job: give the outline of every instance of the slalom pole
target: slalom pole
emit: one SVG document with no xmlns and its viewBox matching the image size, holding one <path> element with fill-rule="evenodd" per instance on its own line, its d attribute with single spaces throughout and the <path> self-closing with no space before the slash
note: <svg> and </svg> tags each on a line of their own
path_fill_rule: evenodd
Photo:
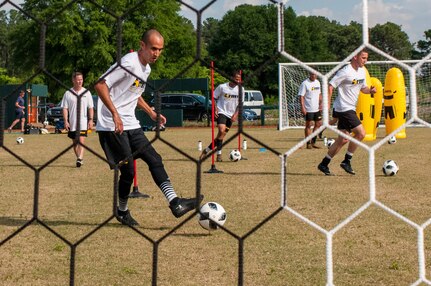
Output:
<svg viewBox="0 0 431 286">
<path fill-rule="evenodd" d="M 139 191 L 137 177 L 137 167 L 136 160 L 133 160 L 134 173 L 133 188 L 132 192 L 130 193 L 128 197 L 131 198 L 149 198 L 150 196 L 146 194 L 144 194 L 140 192 Z"/>
<path fill-rule="evenodd" d="M 242 144 L 241 138 L 241 134 L 242 132 L 239 132 L 238 137 L 238 149 L 241 154 L 241 160 L 247 160 L 247 158 L 245 158 L 241 152 L 241 142 Z M 242 84 L 242 70 L 240 70 L 240 76 L 241 74 L 240 81 L 241 86 Z M 243 127 L 243 126 L 244 118 L 242 118 L 242 123 L 241 121 L 242 127 L 240 130 L 241 131 L 242 131 Z M 242 96 L 242 93 L 241 95 L 239 91 L 239 96 L 243 97 Z M 244 108 L 244 106 L 243 105 L 242 108 L 242 112 Z M 243 148 L 244 150 L 246 149 L 244 148 Z M 240 115 L 242 116 L 242 114 Z M 244 140 L 245 142 L 245 139 Z"/>
<path fill-rule="evenodd" d="M 211 117 L 211 124 L 212 140 L 211 147 L 213 151 L 215 148 L 214 139 L 215 141 L 214 129 L 215 115 L 215 111 L 214 88 L 214 63 L 215 62 L 211 61 L 211 100 L 212 104 Z M 205 172 L 206 173 L 223 173 L 223 171 L 218 171 L 215 166 L 214 151 L 211 156 L 212 163 L 211 168 L 210 170 Z"/>
<path fill-rule="evenodd" d="M 241 151 L 241 131 L 238 136 L 238 149 L 237 147 L 238 151 L 242 152 Z M 240 76 L 241 74 L 240 82 L 242 85 L 242 70 L 240 70 Z M 241 117 L 242 115 L 243 114 L 239 114 L 238 119 L 240 115 Z M 241 96 L 240 93 L 239 96 Z M 243 117 L 242 120 L 244 119 Z"/>
</svg>

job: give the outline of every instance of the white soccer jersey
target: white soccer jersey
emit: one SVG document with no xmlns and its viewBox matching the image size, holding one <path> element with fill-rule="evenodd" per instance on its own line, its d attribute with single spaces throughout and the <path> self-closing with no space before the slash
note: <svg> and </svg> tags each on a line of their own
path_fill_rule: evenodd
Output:
<svg viewBox="0 0 431 286">
<path fill-rule="evenodd" d="M 142 65 L 139 60 L 137 52 L 131 52 L 122 57 L 121 64 L 125 69 L 117 66 L 117 64 L 112 65 L 108 70 L 101 78 L 104 78 L 107 85 L 108 86 L 111 99 L 117 110 L 122 120 L 123 124 L 124 130 L 129 130 L 141 128 L 140 124 L 135 115 L 135 111 L 139 97 L 145 91 L 146 82 L 151 71 L 150 65 Z M 99 131 L 115 131 L 115 127 L 111 112 L 107 108 L 99 97 L 97 110 L 98 114 L 96 130 Z"/>
<path fill-rule="evenodd" d="M 361 89 L 367 86 L 366 83 L 366 73 L 364 68 L 359 67 L 357 71 L 349 64 L 348 64 L 336 73 L 336 74 L 332 79 L 329 84 L 336 88 L 338 87 L 338 95 L 334 102 L 334 107 L 335 111 L 340 112 L 344 112 L 350 110 L 356 110 L 356 106 L 359 95 Z"/>
<path fill-rule="evenodd" d="M 214 98 L 217 102 L 217 108 L 219 114 L 223 114 L 229 118 L 231 118 L 235 112 L 239 103 L 239 89 L 237 84 L 234 88 L 230 87 L 229 83 L 223 83 L 218 86 L 214 91 Z"/>
<path fill-rule="evenodd" d="M 65 93 L 61 102 L 60 106 L 65 109 L 68 109 L 69 118 L 68 119 L 70 127 L 70 131 L 77 131 L 77 117 L 78 99 L 76 95 L 70 90 L 65 92 Z M 78 92 L 74 92 L 81 97 L 81 102 L 80 125 L 80 130 L 87 130 L 88 124 L 88 109 L 94 107 L 92 96 L 90 92 L 87 89 L 83 88 Z"/>
<path fill-rule="evenodd" d="M 304 103 L 306 111 L 311 113 L 312 112 L 317 112 L 319 111 L 319 107 L 321 90 L 321 86 L 320 82 L 316 79 L 317 80 L 312 81 L 308 78 L 301 83 L 298 93 L 299 96 L 303 96 L 304 98 Z"/>
</svg>

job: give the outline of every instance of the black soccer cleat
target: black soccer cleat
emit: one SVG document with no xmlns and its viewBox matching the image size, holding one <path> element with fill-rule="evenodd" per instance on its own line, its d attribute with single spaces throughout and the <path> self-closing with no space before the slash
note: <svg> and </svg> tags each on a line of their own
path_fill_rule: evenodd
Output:
<svg viewBox="0 0 431 286">
<path fill-rule="evenodd" d="M 83 164 L 83 160 L 78 158 L 76 161 L 76 167 L 78 168 L 82 166 Z"/>
<path fill-rule="evenodd" d="M 330 171 L 328 166 L 326 166 L 321 163 L 318 165 L 318 169 L 326 175 L 328 176 L 332 175 Z"/>
<path fill-rule="evenodd" d="M 176 218 L 178 218 L 184 215 L 188 212 L 194 210 L 199 205 L 203 198 L 203 194 L 202 196 L 201 194 L 198 201 L 196 198 L 177 198 L 179 199 L 174 201 L 177 201 L 169 206 L 169 207 Z"/>
<path fill-rule="evenodd" d="M 343 161 L 340 165 L 340 167 L 344 169 L 347 173 L 354 175 L 355 175 L 355 171 L 352 168 L 349 162 L 345 162 Z"/>
<path fill-rule="evenodd" d="M 116 218 L 121 224 L 131 226 L 137 226 L 139 225 L 137 221 L 132 217 L 129 210 L 125 211 L 122 211 L 117 209 L 117 214 Z"/>
</svg>

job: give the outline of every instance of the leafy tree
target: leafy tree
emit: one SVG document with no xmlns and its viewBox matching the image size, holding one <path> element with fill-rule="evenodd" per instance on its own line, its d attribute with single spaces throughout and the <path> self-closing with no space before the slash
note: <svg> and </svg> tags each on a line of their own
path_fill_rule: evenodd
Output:
<svg viewBox="0 0 431 286">
<path fill-rule="evenodd" d="M 117 43 L 121 42 L 119 58 L 131 50 L 137 50 L 142 33 L 149 28 L 158 28 L 165 38 L 165 50 L 159 61 L 154 65 L 151 79 L 169 78 L 179 75 L 185 77 L 194 76 L 200 73 L 202 68 L 198 65 L 194 65 L 190 70 L 182 71 L 186 66 L 193 62 L 196 52 L 196 36 L 191 22 L 179 15 L 180 4 L 172 0 L 131 0 L 127 1 L 113 0 L 98 0 L 96 5 L 88 1 L 70 3 L 66 0 L 28 0 L 23 4 L 23 9 L 35 18 L 27 19 L 26 15 L 20 14 L 18 23 L 19 27 L 12 35 L 15 48 L 12 56 L 15 64 L 20 67 L 21 72 L 32 75 L 39 70 L 39 51 L 42 23 L 46 23 L 45 59 L 44 68 L 51 76 L 45 76 L 45 80 L 52 94 L 52 101 L 58 101 L 69 86 L 72 72 L 78 70 L 84 73 L 87 86 L 96 81 L 108 67 L 117 60 Z M 120 28 L 122 32 L 120 39 L 117 33 Z"/>
<path fill-rule="evenodd" d="M 413 51 L 414 57 L 416 59 L 421 59 L 430 53 L 431 53 L 431 29 L 428 30 L 424 32 L 425 38 L 425 40 L 419 40 L 416 45 L 417 48 L 418 49 Z"/>
<path fill-rule="evenodd" d="M 390 22 L 388 22 L 382 25 L 378 24 L 370 29 L 370 43 L 390 55 L 398 59 L 411 59 L 411 52 L 413 48 L 412 44 L 410 42 L 407 34 L 401 30 L 401 26 L 395 24 Z"/>
<path fill-rule="evenodd" d="M 12 77 L 6 74 L 7 70 L 3 68 L 0 68 L 0 85 L 11 84 L 17 84 L 21 83 L 21 80 L 15 77 Z"/>
</svg>

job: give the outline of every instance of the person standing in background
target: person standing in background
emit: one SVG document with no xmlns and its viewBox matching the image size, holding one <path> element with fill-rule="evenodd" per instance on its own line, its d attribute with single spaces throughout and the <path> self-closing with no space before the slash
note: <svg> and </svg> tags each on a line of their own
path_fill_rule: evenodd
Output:
<svg viewBox="0 0 431 286">
<path fill-rule="evenodd" d="M 72 77 L 73 87 L 67 91 L 65 93 L 60 105 L 63 109 L 62 110 L 65 128 L 68 132 L 68 137 L 73 140 L 73 149 L 76 156 L 76 167 L 80 168 L 83 164 L 83 157 L 85 148 L 83 147 L 88 131 L 93 128 L 94 108 L 93 100 L 91 94 L 87 89 L 83 87 L 83 74 L 79 72 L 73 72 Z M 78 96 L 80 99 L 80 114 L 78 114 Z M 79 131 L 78 128 L 78 121 L 79 123 Z"/>
</svg>

